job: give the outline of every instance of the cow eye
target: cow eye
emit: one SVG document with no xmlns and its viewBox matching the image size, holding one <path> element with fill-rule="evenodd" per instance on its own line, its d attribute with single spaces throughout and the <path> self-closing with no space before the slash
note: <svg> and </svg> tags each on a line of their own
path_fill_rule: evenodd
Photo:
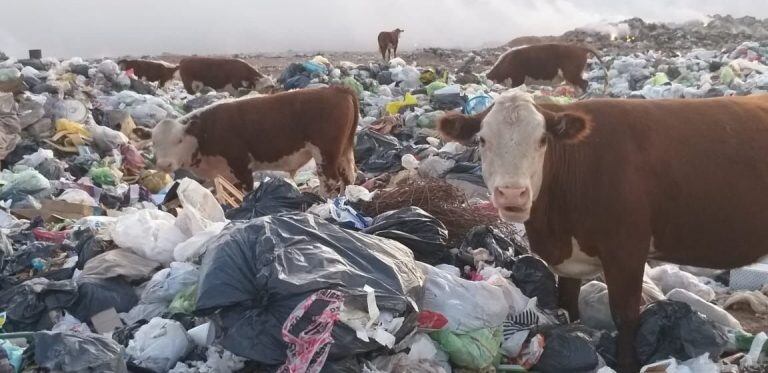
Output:
<svg viewBox="0 0 768 373">
<path fill-rule="evenodd" d="M 179 139 L 178 142 L 178 144 L 181 144 L 183 141 L 183 139 Z"/>
<path fill-rule="evenodd" d="M 544 147 L 546 145 L 547 141 L 547 136 L 545 135 L 541 137 L 539 144 L 540 147 Z"/>
<path fill-rule="evenodd" d="M 485 146 L 486 142 L 484 138 L 483 137 L 479 137 L 479 145 L 482 146 L 480 147 Z"/>
</svg>

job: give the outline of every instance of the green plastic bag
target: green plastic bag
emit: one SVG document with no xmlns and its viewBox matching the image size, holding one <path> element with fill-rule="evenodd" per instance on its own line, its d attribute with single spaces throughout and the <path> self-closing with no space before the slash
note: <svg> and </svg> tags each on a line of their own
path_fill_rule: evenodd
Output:
<svg viewBox="0 0 768 373">
<path fill-rule="evenodd" d="M 174 298 L 169 306 L 168 311 L 172 314 L 192 314 L 195 308 L 196 299 L 197 285 L 194 285 L 178 293 Z"/>
<path fill-rule="evenodd" d="M 431 69 L 430 69 L 423 71 L 420 75 L 420 80 L 422 84 L 426 85 L 436 81 L 437 79 L 437 75 L 435 71 Z"/>
<path fill-rule="evenodd" d="M 435 91 L 439 90 L 446 87 L 448 85 L 447 84 L 441 81 L 434 81 L 425 87 L 426 90 L 428 95 L 431 96 L 433 95 Z"/>
<path fill-rule="evenodd" d="M 342 85 L 352 89 L 355 91 L 358 97 L 361 97 L 363 90 L 363 86 L 356 80 L 352 77 L 347 77 L 342 80 Z"/>
<path fill-rule="evenodd" d="M 441 117 L 445 115 L 445 111 L 435 111 L 433 112 L 425 113 L 418 118 L 417 122 L 417 126 L 421 128 L 425 128 L 432 129 L 436 128 L 437 122 Z"/>
<path fill-rule="evenodd" d="M 736 78 L 735 72 L 733 70 L 730 66 L 726 66 L 721 69 L 720 74 L 720 82 L 726 86 L 730 86 Z"/>
<path fill-rule="evenodd" d="M 113 186 L 117 185 L 118 181 L 116 177 L 111 168 L 107 167 L 95 167 L 89 171 L 88 175 L 94 183 L 102 185 L 108 185 Z"/>
<path fill-rule="evenodd" d="M 501 328 L 495 328 L 491 329 L 480 329 L 464 334 L 459 334 L 444 330 L 437 331 L 430 334 L 431 337 L 440 344 L 441 349 L 449 355 L 450 361 L 458 366 L 470 369 L 481 369 L 493 365 L 497 365 L 500 360 L 500 347 L 502 340 L 502 335 Z"/>
</svg>

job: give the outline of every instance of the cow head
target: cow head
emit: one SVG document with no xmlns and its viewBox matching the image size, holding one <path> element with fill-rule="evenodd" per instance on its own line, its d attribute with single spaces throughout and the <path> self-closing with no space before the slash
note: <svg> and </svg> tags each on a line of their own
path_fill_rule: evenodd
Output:
<svg viewBox="0 0 768 373">
<path fill-rule="evenodd" d="M 261 77 L 254 80 L 253 86 L 253 90 L 261 94 L 267 94 L 274 93 L 275 89 L 276 89 L 276 85 L 274 81 L 270 76 L 262 75 Z"/>
<path fill-rule="evenodd" d="M 397 40 L 401 36 L 399 35 L 405 31 L 399 28 L 396 28 L 393 32 Z"/>
<path fill-rule="evenodd" d="M 588 134 L 591 123 L 589 119 L 582 114 L 570 112 L 553 113 L 536 106 L 531 95 L 517 91 L 509 91 L 496 100 L 495 104 L 482 113 L 471 116 L 452 113 L 439 119 L 438 128 L 444 137 L 465 143 L 477 135 L 480 147 L 484 180 L 492 194 L 491 200 L 503 220 L 511 222 L 524 222 L 529 218 L 533 201 L 537 198 L 541 188 L 546 148 L 550 142 L 576 142 Z"/>
<path fill-rule="evenodd" d="M 165 119 L 157 124 L 152 131 L 152 143 L 156 159 L 156 168 L 162 172 L 170 173 L 180 168 L 190 166 L 193 155 L 198 148 L 198 142 L 195 137 L 187 133 L 187 126 L 174 119 Z"/>
</svg>

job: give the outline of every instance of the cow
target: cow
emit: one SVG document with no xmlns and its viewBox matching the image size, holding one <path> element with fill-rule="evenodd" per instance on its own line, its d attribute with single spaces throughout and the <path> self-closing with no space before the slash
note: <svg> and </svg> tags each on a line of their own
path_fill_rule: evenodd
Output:
<svg viewBox="0 0 768 373">
<path fill-rule="evenodd" d="M 204 87 L 209 87 L 218 91 L 226 91 L 235 96 L 239 87 L 258 91 L 262 91 L 274 85 L 270 78 L 263 75 L 253 67 L 241 59 L 225 58 L 201 57 L 188 57 L 181 60 L 179 64 L 179 73 L 185 88 L 189 94 L 195 94 Z"/>
<path fill-rule="evenodd" d="M 378 40 L 379 50 L 382 56 L 385 61 L 397 56 L 397 51 L 400 35 L 405 31 L 398 28 L 392 31 L 383 31 L 378 34 Z M 389 58 L 387 58 L 387 54 L 389 54 Z"/>
<path fill-rule="evenodd" d="M 172 80 L 179 66 L 162 61 L 138 60 L 123 59 L 118 62 L 119 67 L 123 70 L 133 70 L 133 74 L 140 79 L 144 79 L 151 82 L 157 82 L 159 87 L 163 87 L 168 81 Z"/>
<path fill-rule="evenodd" d="M 586 92 L 589 82 L 582 78 L 582 73 L 586 66 L 588 54 L 593 54 L 604 67 L 603 62 L 598 52 L 588 47 L 575 45 L 550 43 L 513 48 L 501 55 L 495 64 L 486 75 L 488 79 L 500 85 L 510 79 L 512 89 L 525 83 L 526 77 L 538 80 L 553 80 L 561 74 L 564 80 Z"/>
<path fill-rule="evenodd" d="M 158 123 L 151 134 L 157 169 L 169 173 L 183 167 L 208 180 L 220 175 L 247 192 L 253 189 L 253 171 L 286 171 L 293 177 L 300 168 L 314 158 L 321 183 L 321 195 L 330 196 L 334 192 L 343 192 L 347 185 L 352 185 L 356 176 L 354 157 L 354 138 L 359 116 L 359 102 L 354 92 L 346 87 L 330 87 L 283 92 L 267 96 L 251 96 L 221 101 L 192 112 L 178 119 L 167 119 Z"/>
<path fill-rule="evenodd" d="M 633 349 L 639 317 L 644 266 L 648 258 L 684 265 L 721 269 L 747 265 L 768 254 L 768 161 L 768 96 L 731 97 L 694 100 L 644 100 L 604 99 L 586 100 L 567 105 L 536 105 L 529 94 L 514 91 L 503 94 L 487 111 L 471 116 L 451 113 L 439 119 L 438 128 L 444 137 L 466 143 L 477 137 L 480 148 L 483 176 L 491 194 L 491 201 L 504 221 L 525 223 L 532 251 L 542 257 L 560 277 L 561 303 L 575 319 L 578 315 L 578 295 L 582 279 L 590 278 L 602 272 L 608 288 L 610 309 L 618 331 L 618 364 L 621 372 L 637 371 L 638 362 Z"/>
</svg>

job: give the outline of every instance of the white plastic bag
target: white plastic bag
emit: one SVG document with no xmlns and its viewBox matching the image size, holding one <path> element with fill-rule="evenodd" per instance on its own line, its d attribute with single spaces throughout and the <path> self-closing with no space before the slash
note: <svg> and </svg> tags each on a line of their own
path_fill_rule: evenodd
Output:
<svg viewBox="0 0 768 373">
<path fill-rule="evenodd" d="M 674 289 L 667 294 L 668 299 L 685 303 L 689 305 L 693 310 L 701 313 L 707 317 L 710 320 L 725 327 L 733 329 L 741 330 L 742 327 L 738 320 L 721 308 L 704 300 L 700 297 L 684 289 Z"/>
<path fill-rule="evenodd" d="M 712 301 L 715 297 L 715 293 L 713 289 L 699 281 L 696 277 L 689 273 L 682 271 L 675 265 L 663 265 L 651 269 L 647 271 L 648 275 L 665 294 L 677 288 L 685 289 L 698 296 L 706 301 Z"/>
<path fill-rule="evenodd" d="M 123 133 L 104 126 L 96 125 L 90 125 L 85 127 L 91 134 L 94 144 L 98 150 L 105 152 L 118 148 L 121 145 L 126 144 L 130 141 Z"/>
<path fill-rule="evenodd" d="M 179 262 L 192 261 L 204 253 L 204 244 L 211 238 L 217 235 L 226 226 L 227 222 L 220 222 L 212 225 L 207 229 L 198 233 L 186 240 L 176 245 L 173 251 L 174 260 Z"/>
<path fill-rule="evenodd" d="M 594 329 L 612 331 L 616 330 L 610 309 L 608 290 L 606 284 L 598 281 L 592 281 L 582 286 L 580 291 L 578 300 L 579 312 L 582 323 L 587 326 Z M 643 280 L 642 299 L 642 305 L 665 299 L 664 295 L 646 275 Z"/>
<path fill-rule="evenodd" d="M 55 198 L 57 200 L 64 201 L 75 204 L 80 204 L 90 206 L 99 206 L 99 203 L 85 191 L 80 189 L 73 188 L 65 190 L 62 194 Z"/>
<path fill-rule="evenodd" d="M 120 247 L 130 249 L 143 257 L 167 264 L 173 261 L 173 253 L 175 246 L 189 238 L 174 224 L 176 219 L 170 214 L 157 210 L 145 210 L 137 211 L 118 217 L 111 235 L 115 243 Z"/>
<path fill-rule="evenodd" d="M 130 340 L 126 352 L 138 366 L 160 372 L 166 372 L 175 366 L 176 362 L 190 351 L 192 345 L 183 325 L 177 321 L 164 319 L 157 317 L 150 320 L 148 324 L 144 325 L 136 332 L 134 339 Z"/>
<path fill-rule="evenodd" d="M 192 264 L 184 262 L 172 262 L 170 266 L 154 274 L 147 284 L 140 298 L 141 303 L 165 303 L 169 304 L 179 292 L 196 284 L 199 278 L 200 273 L 198 267 Z"/>
<path fill-rule="evenodd" d="M 423 309 L 440 313 L 447 318 L 448 322 L 446 328 L 451 331 L 466 332 L 500 326 L 510 312 L 511 307 L 506 298 L 504 289 L 484 281 L 468 281 L 423 263 L 418 263 L 425 276 Z"/>
<path fill-rule="evenodd" d="M 188 236 L 192 236 L 211 227 L 215 223 L 226 221 L 223 210 L 211 192 L 207 189 L 192 179 L 184 178 L 179 183 L 177 192 L 182 208 L 176 221 L 176 225 L 182 232 Z"/>
</svg>

